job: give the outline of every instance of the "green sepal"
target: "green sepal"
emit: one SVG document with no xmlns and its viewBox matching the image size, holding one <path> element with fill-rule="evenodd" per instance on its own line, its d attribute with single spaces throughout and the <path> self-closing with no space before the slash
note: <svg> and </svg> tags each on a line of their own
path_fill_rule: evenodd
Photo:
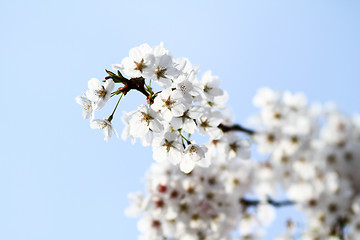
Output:
<svg viewBox="0 0 360 240">
<path fill-rule="evenodd" d="M 121 89 L 117 89 L 117 90 L 111 93 L 111 96 L 119 95 L 119 94 L 123 93 Z"/>
<path fill-rule="evenodd" d="M 120 72 L 121 71 L 118 71 L 118 75 L 117 75 L 114 73 L 110 71 L 105 69 L 106 73 L 108 74 L 110 78 L 112 78 L 115 83 L 123 83 L 129 80 L 124 77 L 123 76 Z"/>
</svg>

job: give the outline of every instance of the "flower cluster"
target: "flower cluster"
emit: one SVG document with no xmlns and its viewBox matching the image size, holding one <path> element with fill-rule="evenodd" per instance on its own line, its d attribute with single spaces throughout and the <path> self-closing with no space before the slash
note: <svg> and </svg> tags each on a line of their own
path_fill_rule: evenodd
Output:
<svg viewBox="0 0 360 240">
<path fill-rule="evenodd" d="M 199 68 L 193 65 L 186 58 L 174 59 L 169 51 L 161 44 L 152 48 L 147 43 L 130 50 L 129 57 L 124 58 L 121 64 L 113 64 L 113 70 L 118 71 L 117 74 L 107 71 L 108 75 L 103 86 L 97 79 L 90 79 L 89 88 L 84 95 L 76 98 L 77 102 L 84 106 L 83 117 L 91 119 L 90 127 L 104 129 L 105 140 L 109 140 L 112 132 L 117 133 L 110 124 L 118 104 L 109 118 L 102 120 L 94 119 L 94 110 L 100 110 L 112 96 L 120 95 L 119 100 L 131 90 L 137 90 L 146 96 L 147 102 L 141 105 L 135 110 L 128 113 L 124 113 L 123 120 L 126 125 L 122 135 L 123 139 L 130 138 L 135 139 L 140 138 L 143 145 L 152 145 L 154 159 L 158 162 L 167 161 L 175 165 L 179 165 L 183 172 L 188 173 L 193 170 L 195 166 L 207 167 L 210 163 L 204 158 L 208 148 L 189 139 L 195 133 L 209 137 L 211 141 L 219 139 L 223 136 L 223 132 L 219 127 L 224 120 L 224 115 L 220 112 L 225 109 L 227 94 L 219 87 L 220 79 L 212 75 L 210 71 L 205 72 L 200 79 L 196 78 Z M 245 151 L 249 148 L 248 144 L 241 144 L 236 147 L 241 148 L 238 152 Z M 113 91 L 115 83 L 122 84 L 117 90 Z M 121 72 L 127 75 L 129 79 L 125 78 Z M 154 93 L 156 86 L 160 90 Z M 150 85 L 157 82 L 157 86 Z M 244 155 L 247 159 L 249 154 Z"/>
<path fill-rule="evenodd" d="M 112 135 L 113 131 L 117 137 L 118 135 L 116 131 L 112 126 L 110 118 L 102 120 L 98 119 L 94 119 L 94 111 L 102 109 L 109 100 L 111 96 L 112 92 L 114 88 L 114 82 L 111 78 L 107 80 L 103 86 L 100 81 L 96 78 L 92 78 L 88 83 L 88 90 L 81 96 L 76 97 L 76 102 L 84 107 L 83 111 L 83 115 L 84 119 L 90 119 L 90 127 L 94 129 L 103 129 L 106 141 L 108 141 Z"/>
<path fill-rule="evenodd" d="M 303 211 L 309 220 L 308 225 L 308 230 L 305 234 L 304 239 L 327 239 L 331 237 L 338 239 L 342 236 L 345 225 L 351 226 L 353 221 L 358 222 L 357 211 L 354 211 L 352 206 L 359 197 L 360 190 L 359 186 L 360 180 L 357 170 L 360 166 L 358 159 L 360 159 L 360 129 L 359 118 L 351 118 L 330 107 L 323 107 L 316 105 L 307 105 L 305 96 L 301 93 L 293 94 L 286 92 L 282 95 L 278 92 L 265 88 L 260 90 L 254 99 L 254 104 L 261 108 L 261 113 L 251 120 L 262 125 L 253 136 L 260 152 L 269 154 L 268 164 L 274 173 L 272 181 L 281 183 L 290 198 L 296 202 L 299 209 Z M 347 234 L 350 240 L 352 235 L 358 236 L 360 229 L 353 226 Z"/>
<path fill-rule="evenodd" d="M 153 164 L 147 175 L 146 181 L 148 195 L 137 193 L 128 194 L 132 204 L 126 211 L 127 215 L 133 217 L 141 217 L 138 226 L 141 233 L 140 239 L 146 240 L 167 239 L 179 239 L 196 240 L 200 239 L 213 240 L 226 240 L 235 239 L 234 236 L 242 236 L 242 239 L 251 239 L 258 236 L 259 231 L 274 218 L 274 208 L 265 202 L 261 203 L 255 211 L 245 199 L 245 195 L 249 193 L 253 187 L 257 163 L 249 161 L 239 161 L 239 158 L 228 161 L 224 155 L 218 154 L 208 169 L 196 168 L 189 175 L 182 172 L 172 164 Z"/>
<path fill-rule="evenodd" d="M 161 44 L 154 47 L 144 44 L 130 50 L 129 55 L 119 63 L 112 66 L 114 72 L 108 71 L 102 83 L 93 77 L 88 83 L 88 90 L 81 96 L 76 97 L 76 102 L 83 106 L 83 117 L 90 120 L 90 128 L 104 130 L 105 140 L 109 140 L 112 134 L 119 136 L 111 124 L 120 101 L 128 92 L 134 90 L 145 96 L 144 102 L 134 110 L 123 114 L 122 119 L 125 125 L 122 135 L 122 139 L 140 139 L 142 145 L 152 147 L 154 160 L 158 163 L 153 164 L 147 175 L 147 194 L 138 193 L 130 194 L 131 205 L 126 214 L 142 218 L 138 225 L 143 240 L 211 240 L 262 239 L 263 227 L 274 218 L 274 208 L 293 204 L 308 218 L 307 227 L 300 237 L 304 240 L 330 239 L 331 240 L 360 239 L 360 175 L 356 172 L 360 165 L 360 117 L 349 117 L 331 106 L 309 105 L 304 94 L 281 93 L 267 88 L 260 89 L 252 101 L 261 111 L 250 120 L 256 126 L 253 130 L 233 123 L 227 115 L 227 93 L 219 87 L 220 79 L 207 71 L 198 78 L 199 68 L 185 58 L 176 59 Z M 119 98 L 109 118 L 95 119 L 95 111 L 101 110 L 112 97 Z M 294 240 L 294 222 L 289 220 L 287 224 L 287 232 L 276 239 L 280 240 Z M 264 161 L 250 161 L 252 142 L 257 144 L 258 152 L 266 156 Z M 280 185 L 289 199 L 279 203 L 272 199 L 278 192 Z M 195 134 L 205 136 L 206 141 L 200 144 L 194 140 Z M 244 137 L 236 132 L 245 133 Z"/>
</svg>

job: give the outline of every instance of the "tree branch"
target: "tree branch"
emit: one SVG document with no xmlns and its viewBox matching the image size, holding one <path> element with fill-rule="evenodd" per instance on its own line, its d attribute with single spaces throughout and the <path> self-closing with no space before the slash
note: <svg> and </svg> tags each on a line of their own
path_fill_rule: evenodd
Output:
<svg viewBox="0 0 360 240">
<path fill-rule="evenodd" d="M 251 200 L 244 198 L 239 199 L 240 203 L 246 206 L 256 206 L 262 203 L 266 203 L 271 205 L 275 207 L 281 207 L 286 206 L 293 205 L 296 203 L 290 200 L 278 201 L 272 200 L 274 199 L 269 198 L 265 201 L 255 200 Z"/>
<path fill-rule="evenodd" d="M 147 97 L 149 97 L 150 94 L 147 92 L 144 86 L 145 86 L 145 79 L 141 77 L 128 79 L 124 77 L 123 76 L 120 72 L 119 70 L 117 74 L 107 70 L 104 71 L 109 74 L 106 78 L 105 76 L 105 79 L 111 78 L 116 83 L 122 83 L 124 86 L 118 89 L 118 90 L 114 92 L 116 95 L 122 93 L 125 95 L 131 90 L 133 89 L 138 91 L 145 95 Z"/>
<path fill-rule="evenodd" d="M 256 132 L 255 131 L 247 128 L 245 128 L 238 124 L 233 124 L 235 125 L 228 126 L 221 124 L 218 127 L 224 132 L 235 131 L 239 131 L 244 132 L 250 135 L 252 135 Z"/>
<path fill-rule="evenodd" d="M 346 219 L 343 217 L 339 217 L 337 220 L 337 221 L 333 227 L 333 228 L 332 232 L 333 230 L 334 235 L 336 235 L 338 236 L 340 240 L 345 240 L 345 235 Z"/>
</svg>

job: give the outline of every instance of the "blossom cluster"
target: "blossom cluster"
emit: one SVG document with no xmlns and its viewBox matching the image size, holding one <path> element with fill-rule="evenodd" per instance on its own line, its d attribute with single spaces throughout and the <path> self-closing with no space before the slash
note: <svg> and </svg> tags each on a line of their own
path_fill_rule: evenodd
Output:
<svg viewBox="0 0 360 240">
<path fill-rule="evenodd" d="M 359 117 L 351 118 L 341 113 L 332 106 L 308 105 L 305 95 L 301 93 L 293 94 L 289 92 L 282 93 L 263 87 L 254 98 L 254 104 L 260 108 L 260 113 L 251 120 L 260 125 L 253 138 L 257 144 L 259 152 L 269 154 L 268 163 L 273 174 L 272 182 L 280 182 L 290 198 L 297 203 L 297 207 L 305 214 L 308 220 L 308 230 L 302 239 L 326 239 L 344 234 L 343 230 L 345 225 L 352 230 L 347 232 L 347 239 L 358 239 L 360 233 L 358 211 L 359 213 L 360 176 L 357 172 L 360 165 L 360 126 Z"/>
<path fill-rule="evenodd" d="M 142 240 L 214 240 L 261 239 L 266 225 L 274 218 L 274 208 L 294 204 L 307 218 L 307 226 L 301 235 L 302 240 L 329 239 L 333 240 L 360 239 L 360 175 L 356 172 L 360 165 L 360 117 L 349 117 L 330 105 L 308 104 L 305 94 L 300 93 L 280 92 L 265 88 L 260 89 L 252 101 L 261 111 L 250 119 L 255 128 L 249 129 L 233 123 L 227 113 L 227 94 L 220 86 L 220 79 L 207 71 L 198 77 L 200 69 L 185 58 L 175 58 L 162 44 L 153 47 L 143 44 L 130 50 L 129 55 L 118 64 L 114 64 L 102 82 L 94 78 L 89 80 L 88 89 L 83 95 L 76 97 L 76 102 L 83 106 L 83 117 L 90 120 L 90 128 L 103 130 L 107 142 L 113 134 L 118 135 L 111 122 L 120 102 L 128 92 L 134 90 L 145 96 L 144 102 L 134 110 L 123 114 L 122 119 L 125 125 L 122 135 L 122 139 L 140 140 L 143 146 L 152 146 L 154 163 L 147 175 L 147 193 L 134 193 L 129 195 L 131 206 L 126 212 L 129 216 L 141 217 L 138 226 Z M 102 120 L 95 118 L 95 112 L 101 110 L 115 96 L 118 100 L 110 116 Z M 288 221 L 286 234 L 278 236 L 277 240 L 294 240 L 294 221 Z M 267 159 L 251 160 L 251 143 L 256 143 L 258 152 Z M 289 199 L 278 203 L 272 198 L 279 194 L 279 185 Z M 204 142 L 195 141 L 196 134 L 206 137 Z"/>
<path fill-rule="evenodd" d="M 188 173 L 193 170 L 195 166 L 208 167 L 210 163 L 205 157 L 207 149 L 204 145 L 198 144 L 189 138 L 195 133 L 206 136 L 211 140 L 217 140 L 223 136 L 223 131 L 218 127 L 225 120 L 221 111 L 225 109 L 227 94 L 219 87 L 220 79 L 212 75 L 210 71 L 205 72 L 200 79 L 196 78 L 200 67 L 192 65 L 188 59 L 184 58 L 174 59 L 170 52 L 161 44 L 152 48 L 147 43 L 130 50 L 128 57 L 124 58 L 120 64 L 113 64 L 113 68 L 118 74 L 107 71 L 110 75 L 104 79 L 105 83 L 103 86 L 98 79 L 91 79 L 88 84 L 89 90 L 82 96 L 76 98 L 77 102 L 84 106 L 83 116 L 90 119 L 91 128 L 104 129 L 105 140 L 109 140 L 113 132 L 117 135 L 111 123 L 117 105 L 109 118 L 102 120 L 94 118 L 94 111 L 103 108 L 106 102 L 113 96 L 120 95 L 119 99 L 133 89 L 137 90 L 147 97 L 147 103 L 142 104 L 135 110 L 124 114 L 123 121 L 126 125 L 121 138 L 141 139 L 142 144 L 146 146 L 151 145 L 153 149 L 153 157 L 158 162 L 166 161 L 179 166 L 183 172 Z M 122 84 L 117 90 L 113 91 L 115 83 Z M 243 144 L 245 152 L 249 146 Z M 122 76 L 122 71 L 129 79 Z M 151 86 L 154 82 L 158 86 Z M 155 88 L 160 90 L 154 93 Z"/>
<path fill-rule="evenodd" d="M 196 168 L 189 175 L 182 172 L 172 164 L 153 164 L 147 175 L 146 181 L 147 185 L 147 195 L 140 193 L 133 193 L 129 195 L 131 206 L 127 209 L 126 214 L 132 217 L 141 217 L 138 226 L 141 233 L 140 239 L 146 240 L 167 239 L 176 239 L 196 240 L 200 239 L 213 240 L 250 239 L 254 237 L 260 237 L 260 230 L 275 218 L 275 212 L 272 206 L 264 202 L 258 205 L 255 211 L 243 200 L 251 190 L 255 181 L 254 174 L 258 165 L 251 161 L 239 161 L 239 159 L 227 160 L 224 155 L 218 154 L 209 168 Z"/>
</svg>

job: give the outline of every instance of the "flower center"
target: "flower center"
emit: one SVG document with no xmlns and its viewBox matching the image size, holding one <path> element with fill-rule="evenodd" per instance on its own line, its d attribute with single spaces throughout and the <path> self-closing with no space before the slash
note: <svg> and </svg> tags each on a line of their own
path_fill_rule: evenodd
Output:
<svg viewBox="0 0 360 240">
<path fill-rule="evenodd" d="M 212 90 L 214 88 L 212 88 L 207 85 L 205 85 L 204 88 L 204 92 L 208 93 L 208 92 Z"/>
<path fill-rule="evenodd" d="M 147 124 L 148 126 L 150 123 L 150 121 L 154 118 L 144 112 L 141 112 L 141 113 L 143 117 L 141 120 L 141 121 L 145 121 Z"/>
<path fill-rule="evenodd" d="M 202 120 L 200 126 L 205 129 L 205 128 L 210 127 L 208 119 L 207 119 L 203 121 Z"/>
<path fill-rule="evenodd" d="M 157 77 L 157 79 L 164 78 L 166 78 L 165 75 L 167 69 L 165 68 L 157 67 L 156 71 L 155 69 L 155 74 Z"/>
<path fill-rule="evenodd" d="M 168 153 L 173 146 L 172 144 L 173 142 L 174 141 L 169 141 L 166 139 L 165 138 L 165 142 L 162 146 L 166 148 L 166 149 Z"/>
<path fill-rule="evenodd" d="M 176 101 L 170 99 L 170 95 L 168 98 L 168 99 L 165 100 L 165 99 L 162 100 L 164 103 L 163 107 L 165 107 L 169 109 L 170 110 L 172 106 Z"/>
<path fill-rule="evenodd" d="M 103 87 L 99 90 L 97 90 L 95 91 L 97 95 L 101 98 L 104 98 L 106 94 L 106 91 L 104 87 L 102 86 Z"/>
<path fill-rule="evenodd" d="M 237 151 L 240 146 L 235 142 L 230 144 L 229 145 L 230 149 L 235 152 L 237 152 Z"/>
<path fill-rule="evenodd" d="M 144 59 L 142 58 L 140 62 L 138 62 L 134 61 L 134 62 L 136 66 L 134 69 L 134 70 L 138 70 L 142 73 L 143 73 L 143 69 L 147 67 L 148 66 L 144 64 Z"/>
</svg>

